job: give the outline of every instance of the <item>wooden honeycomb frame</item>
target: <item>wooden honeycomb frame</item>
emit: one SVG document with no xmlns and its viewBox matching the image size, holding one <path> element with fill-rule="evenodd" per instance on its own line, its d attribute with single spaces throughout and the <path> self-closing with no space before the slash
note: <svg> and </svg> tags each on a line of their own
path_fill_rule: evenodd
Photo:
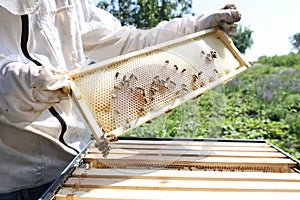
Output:
<svg viewBox="0 0 300 200">
<path fill-rule="evenodd" d="M 119 57 L 94 64 L 77 71 L 69 72 L 74 80 L 73 91 L 72 95 L 90 127 L 92 132 L 96 138 L 101 138 L 104 133 L 107 137 L 114 136 L 118 136 L 188 101 L 217 86 L 230 80 L 251 66 L 243 59 L 240 53 L 236 48 L 231 40 L 222 30 L 211 29 L 186 36 L 154 46 L 124 55 Z"/>
</svg>

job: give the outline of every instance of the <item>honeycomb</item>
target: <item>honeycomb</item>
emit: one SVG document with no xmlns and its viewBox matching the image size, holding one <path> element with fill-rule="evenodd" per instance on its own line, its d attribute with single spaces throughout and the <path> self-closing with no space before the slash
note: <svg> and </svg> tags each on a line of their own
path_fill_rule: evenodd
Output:
<svg viewBox="0 0 300 200">
<path fill-rule="evenodd" d="M 204 34 L 175 41 L 175 42 L 141 51 L 117 59 L 105 64 L 97 63 L 90 67 L 90 69 L 81 71 L 74 76 L 74 81 L 81 94 L 81 97 L 85 102 L 95 120 L 104 133 L 111 133 L 119 135 L 154 118 L 195 97 L 232 77 L 232 73 L 248 63 L 244 62 L 236 48 L 232 47 L 233 46 L 223 32 L 219 31 L 209 31 Z"/>
</svg>

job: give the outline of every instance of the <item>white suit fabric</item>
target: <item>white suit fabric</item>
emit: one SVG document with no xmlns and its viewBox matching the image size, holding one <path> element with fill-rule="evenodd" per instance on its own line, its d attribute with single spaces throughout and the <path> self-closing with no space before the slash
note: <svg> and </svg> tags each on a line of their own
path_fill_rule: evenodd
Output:
<svg viewBox="0 0 300 200">
<path fill-rule="evenodd" d="M 87 58 L 96 62 L 123 54 L 181 36 L 192 33 L 199 29 L 199 23 L 201 16 L 195 17 L 187 15 L 182 18 L 160 23 L 157 27 L 147 30 L 139 30 L 133 27 L 122 27 L 119 21 L 107 12 L 96 7 L 93 1 L 85 0 L 28 0 L 24 1 L 12 0 L 0 0 L 0 37 L 1 41 L 0 52 L 0 157 L 1 161 L 0 170 L 0 193 L 6 193 L 30 187 L 35 187 L 54 180 L 72 159 L 85 145 L 90 139 L 90 133 L 80 114 L 67 95 L 62 92 L 61 88 L 68 86 L 68 78 L 64 72 L 78 68 L 88 63 Z"/>
</svg>

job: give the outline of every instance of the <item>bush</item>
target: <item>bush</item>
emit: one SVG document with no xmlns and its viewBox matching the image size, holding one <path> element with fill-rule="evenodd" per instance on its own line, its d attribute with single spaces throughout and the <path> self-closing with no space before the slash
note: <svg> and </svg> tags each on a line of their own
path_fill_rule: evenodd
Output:
<svg viewBox="0 0 300 200">
<path fill-rule="evenodd" d="M 278 55 L 270 57 L 266 56 L 262 56 L 258 59 L 257 63 L 266 64 L 270 65 L 274 67 L 293 67 L 297 64 L 300 64 L 300 53 L 298 53 L 296 54 L 291 52 L 287 55 L 277 56 Z"/>
<path fill-rule="evenodd" d="M 289 54 L 286 60 L 284 56 L 262 57 L 252 67 L 242 74 L 226 84 L 213 89 L 205 93 L 195 100 L 189 101 L 183 105 L 173 110 L 173 112 L 160 116 L 150 124 L 146 124 L 126 134 L 131 136 L 172 137 L 207 138 L 260 139 L 267 140 L 282 149 L 299 159 L 300 157 L 300 60 L 292 67 L 288 60 L 294 58 L 295 60 L 299 59 L 299 54 Z M 284 62 L 284 66 L 278 66 Z"/>
</svg>

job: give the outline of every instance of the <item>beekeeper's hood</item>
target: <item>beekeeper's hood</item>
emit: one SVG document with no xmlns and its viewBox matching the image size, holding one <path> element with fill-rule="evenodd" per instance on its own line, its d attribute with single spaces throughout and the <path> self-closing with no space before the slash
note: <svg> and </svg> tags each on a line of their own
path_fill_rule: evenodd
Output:
<svg viewBox="0 0 300 200">
<path fill-rule="evenodd" d="M 40 2 L 40 0 L 0 0 L 0 6 L 3 7 L 13 14 L 18 15 L 23 15 L 31 13 L 37 8 Z"/>
</svg>

